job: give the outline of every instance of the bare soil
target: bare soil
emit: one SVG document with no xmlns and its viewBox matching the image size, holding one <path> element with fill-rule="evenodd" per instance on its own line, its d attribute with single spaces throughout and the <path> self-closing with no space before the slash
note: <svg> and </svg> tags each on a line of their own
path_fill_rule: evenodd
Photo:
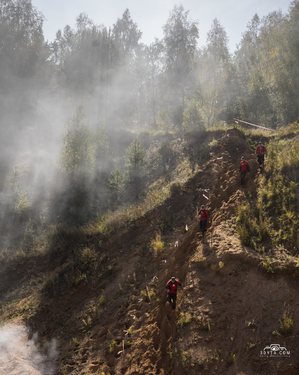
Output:
<svg viewBox="0 0 299 375">
<path fill-rule="evenodd" d="M 100 278 L 95 278 L 68 292 L 58 294 L 50 297 L 44 292 L 39 308 L 27 322 L 31 332 L 37 332 L 42 342 L 56 338 L 59 342 L 59 355 L 56 374 L 155 375 L 213 375 L 292 375 L 299 374 L 298 331 L 299 325 L 297 284 L 299 275 L 296 265 L 296 259 L 289 257 L 282 261 L 278 260 L 271 274 L 262 263 L 263 259 L 259 253 L 241 244 L 236 229 L 236 211 L 238 206 L 254 195 L 257 188 L 259 171 L 255 156 L 240 131 L 233 129 L 225 133 L 214 148 L 204 168 L 171 196 L 164 204 L 137 220 L 128 228 L 122 228 L 101 245 L 101 251 L 105 251 L 105 286 Z M 31 272 L 35 277 L 45 271 L 61 269 L 68 265 L 69 259 L 58 254 L 50 265 L 47 259 L 37 261 Z M 174 312 L 166 299 L 165 283 L 174 275 L 184 284 L 178 292 L 177 308 Z M 199 230 L 197 210 L 203 203 L 209 211 L 208 229 L 204 237 Z M 241 187 L 238 169 L 242 154 L 249 162 L 252 171 L 246 176 L 246 187 Z M 262 349 L 275 343 L 287 349 L 288 354 L 273 357 L 261 355 Z M 160 256 L 155 256 L 150 245 L 158 230 L 162 230 L 162 238 L 166 245 Z M 13 271 L 9 266 L 3 269 L 2 290 L 4 290 Z M 284 313 L 293 321 L 293 327 L 288 331 L 280 328 Z M 22 278 L 28 276 L 29 270 L 25 270 L 22 276 L 17 276 L 15 282 L 21 284 Z M 96 246 L 100 239 L 92 238 L 88 241 Z M 99 300 L 105 294 L 106 302 L 99 305 Z M 20 274 L 14 269 L 15 276 Z"/>
</svg>

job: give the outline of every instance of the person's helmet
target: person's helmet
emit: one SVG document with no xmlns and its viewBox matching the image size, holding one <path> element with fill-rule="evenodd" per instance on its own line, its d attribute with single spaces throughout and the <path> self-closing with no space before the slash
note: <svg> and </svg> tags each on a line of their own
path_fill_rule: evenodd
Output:
<svg viewBox="0 0 299 375">
<path fill-rule="evenodd" d="M 260 145 L 263 143 L 260 141 L 257 143 Z"/>
<path fill-rule="evenodd" d="M 203 205 L 202 204 L 201 209 L 204 209 L 206 207 Z"/>
<path fill-rule="evenodd" d="M 241 158 L 241 160 L 244 160 L 245 159 L 243 155 Z"/>
<path fill-rule="evenodd" d="M 171 280 L 173 282 L 177 281 L 176 280 L 175 277 L 172 277 Z"/>
</svg>

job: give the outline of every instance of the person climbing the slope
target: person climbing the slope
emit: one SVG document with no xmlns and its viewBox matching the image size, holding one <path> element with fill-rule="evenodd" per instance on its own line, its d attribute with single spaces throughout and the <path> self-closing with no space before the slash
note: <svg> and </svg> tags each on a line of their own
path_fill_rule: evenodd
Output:
<svg viewBox="0 0 299 375">
<path fill-rule="evenodd" d="M 176 307 L 177 290 L 177 286 L 182 286 L 182 283 L 173 276 L 166 284 L 166 289 L 168 294 L 167 297 L 167 301 L 171 303 L 172 303 L 172 309 L 174 310 Z"/>
<path fill-rule="evenodd" d="M 266 153 L 266 147 L 261 143 L 263 142 L 259 141 L 257 146 L 256 149 L 255 153 L 257 156 L 259 166 L 262 167 L 264 163 L 264 157 Z"/>
<path fill-rule="evenodd" d="M 202 205 L 200 211 L 199 210 L 200 222 L 200 229 L 202 230 L 202 234 L 203 236 L 206 230 L 207 230 L 206 227 L 208 216 L 209 213 L 208 210 L 206 210 L 204 205 Z"/>
<path fill-rule="evenodd" d="M 247 160 L 246 161 L 243 155 L 241 158 L 240 166 L 239 170 L 241 179 L 241 185 L 244 186 L 246 184 L 245 179 L 246 174 L 248 171 L 248 173 L 250 172 L 250 168 L 249 164 Z"/>
</svg>

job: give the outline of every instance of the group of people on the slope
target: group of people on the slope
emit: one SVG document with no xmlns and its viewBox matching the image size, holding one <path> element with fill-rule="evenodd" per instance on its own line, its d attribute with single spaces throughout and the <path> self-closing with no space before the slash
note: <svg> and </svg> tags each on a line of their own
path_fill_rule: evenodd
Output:
<svg viewBox="0 0 299 375">
<path fill-rule="evenodd" d="M 173 311 L 176 307 L 177 291 L 178 286 L 182 286 L 181 282 L 173 276 L 166 284 L 167 296 L 167 301 L 171 303 Z M 241 180 L 241 185 L 244 186 L 245 184 L 245 177 L 248 172 L 250 172 L 250 167 L 248 161 L 242 155 L 239 169 Z M 200 219 L 200 227 L 203 236 L 206 230 L 206 228 L 208 217 L 209 211 L 204 207 L 206 206 L 202 205 L 198 215 Z M 266 148 L 260 140 L 255 152 L 257 157 L 259 166 L 262 167 L 264 162 L 264 158 L 266 153 Z"/>
<path fill-rule="evenodd" d="M 245 160 L 244 155 L 243 157 L 242 155 L 239 169 L 241 181 L 241 185 L 244 186 L 245 184 L 245 178 L 246 174 L 250 172 L 250 168 L 249 164 L 247 160 Z M 260 140 L 256 148 L 255 153 L 257 157 L 257 158 L 258 163 L 260 167 L 261 169 L 264 163 L 264 159 L 266 152 L 266 148 L 262 143 Z"/>
</svg>

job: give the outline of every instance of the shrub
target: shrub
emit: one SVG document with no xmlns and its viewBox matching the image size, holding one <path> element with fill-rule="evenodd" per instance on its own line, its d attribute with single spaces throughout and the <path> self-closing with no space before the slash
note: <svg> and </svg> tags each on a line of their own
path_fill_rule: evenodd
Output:
<svg viewBox="0 0 299 375">
<path fill-rule="evenodd" d="M 228 357 L 227 362 L 229 365 L 230 365 L 234 363 L 235 363 L 236 359 L 235 356 L 237 355 L 234 354 L 232 354 Z"/>
<path fill-rule="evenodd" d="M 187 317 L 182 311 L 180 314 L 180 318 L 178 323 L 181 328 L 185 327 L 186 325 L 192 321 L 192 317 L 188 318 Z"/>
<path fill-rule="evenodd" d="M 106 297 L 104 294 L 100 297 L 99 301 L 99 305 L 102 306 L 106 304 Z"/>
<path fill-rule="evenodd" d="M 114 352 L 115 348 L 117 345 L 116 341 L 115 340 L 109 344 L 108 352 L 110 353 L 110 354 Z"/>
<path fill-rule="evenodd" d="M 291 332 L 293 328 L 293 322 L 292 318 L 291 318 L 287 316 L 287 312 L 285 311 L 283 315 L 282 321 L 281 319 L 280 321 L 280 325 L 281 333 L 285 334 L 285 335 Z"/>
<path fill-rule="evenodd" d="M 164 248 L 164 244 L 161 240 L 161 235 L 159 232 L 156 236 L 156 237 L 153 241 L 152 239 L 151 245 L 154 251 L 156 256 L 159 256 L 163 250 Z"/>
</svg>

